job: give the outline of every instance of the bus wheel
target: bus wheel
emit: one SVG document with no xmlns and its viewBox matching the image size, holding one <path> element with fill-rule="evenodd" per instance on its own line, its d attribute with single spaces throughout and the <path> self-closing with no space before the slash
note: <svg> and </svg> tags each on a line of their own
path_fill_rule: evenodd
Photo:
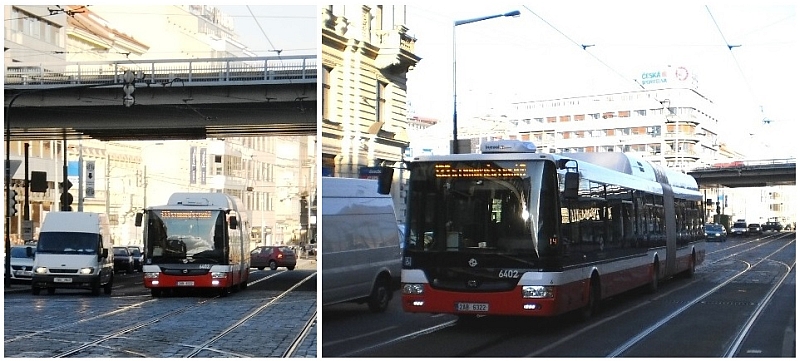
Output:
<svg viewBox="0 0 800 361">
<path fill-rule="evenodd" d="M 227 297 L 229 293 L 229 289 L 228 287 L 224 287 L 219 289 L 219 296 L 222 297 Z"/>
<path fill-rule="evenodd" d="M 152 288 L 150 289 L 151 293 L 151 296 L 156 298 L 161 296 L 162 293 L 160 289 Z"/>
<path fill-rule="evenodd" d="M 652 278 L 650 283 L 648 287 L 648 292 L 653 293 L 657 292 L 658 288 L 658 280 L 659 266 L 658 259 L 656 259 L 653 264 L 652 271 Z"/>
<path fill-rule="evenodd" d="M 386 310 L 388 306 L 391 295 L 388 283 L 384 277 L 379 277 L 376 281 L 373 287 L 372 293 L 369 297 L 368 302 L 369 309 L 373 312 L 382 312 Z"/>
<path fill-rule="evenodd" d="M 694 276 L 696 264 L 696 256 L 694 251 L 693 251 L 689 261 L 690 263 L 688 268 L 685 272 L 684 274 L 687 278 L 691 278 Z"/>
<path fill-rule="evenodd" d="M 581 319 L 585 321 L 590 319 L 597 312 L 600 299 L 600 286 L 598 277 L 593 276 L 590 282 L 590 288 L 588 296 L 587 304 L 581 309 Z"/>
</svg>

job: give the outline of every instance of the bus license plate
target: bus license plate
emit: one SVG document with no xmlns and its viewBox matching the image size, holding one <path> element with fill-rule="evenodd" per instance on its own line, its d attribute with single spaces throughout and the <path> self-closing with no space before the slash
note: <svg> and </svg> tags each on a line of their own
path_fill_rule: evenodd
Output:
<svg viewBox="0 0 800 361">
<path fill-rule="evenodd" d="M 469 312 L 489 312 L 489 303 L 464 303 L 460 302 L 456 304 L 456 311 Z"/>
<path fill-rule="evenodd" d="M 59 283 L 70 283 L 72 282 L 72 278 L 54 278 L 54 282 Z"/>
<path fill-rule="evenodd" d="M 177 286 L 194 286 L 194 281 L 178 281 L 177 284 Z"/>
</svg>

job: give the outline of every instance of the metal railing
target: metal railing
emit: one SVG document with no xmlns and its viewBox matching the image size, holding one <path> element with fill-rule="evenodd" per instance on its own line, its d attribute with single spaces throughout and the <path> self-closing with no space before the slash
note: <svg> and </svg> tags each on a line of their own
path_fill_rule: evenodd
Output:
<svg viewBox="0 0 800 361">
<path fill-rule="evenodd" d="M 247 83 L 270 83 L 317 82 L 317 55 L 301 56 L 230 58 L 174 59 L 162 60 L 98 62 L 81 62 L 50 64 L 37 64 L 13 63 L 5 65 L 5 88 L 13 89 L 38 88 L 44 86 L 50 87 L 63 85 L 96 84 L 123 84 L 122 75 L 129 70 L 135 74 L 136 83 L 167 86 L 177 83 L 184 85 L 227 85 Z"/>
</svg>

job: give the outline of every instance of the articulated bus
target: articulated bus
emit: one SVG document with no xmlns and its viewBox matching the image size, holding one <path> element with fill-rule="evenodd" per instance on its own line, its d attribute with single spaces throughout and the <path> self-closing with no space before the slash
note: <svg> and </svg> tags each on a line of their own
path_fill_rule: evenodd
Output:
<svg viewBox="0 0 800 361">
<path fill-rule="evenodd" d="M 250 265 L 249 252 L 250 234 L 246 212 L 241 201 L 236 197 L 220 193 L 174 193 L 169 199 L 166 205 L 149 207 L 136 215 L 136 227 L 144 225 L 143 233 L 145 253 L 145 259 L 143 267 L 144 286 L 150 289 L 153 297 L 160 297 L 164 292 L 178 289 L 197 288 L 214 290 L 225 297 L 229 292 L 247 287 Z"/>
<path fill-rule="evenodd" d="M 660 281 L 681 273 L 691 277 L 705 256 L 702 197 L 695 180 L 691 177 L 622 153 L 578 153 L 550 154 L 536 153 L 533 143 L 505 140 L 482 144 L 482 154 L 461 154 L 417 157 L 406 163 L 409 173 L 406 230 L 401 276 L 403 309 L 408 312 L 457 314 L 460 318 L 473 318 L 477 315 L 553 316 L 573 311 L 587 318 L 596 312 L 600 300 L 639 287 L 648 287 L 655 292 Z M 387 192 L 392 178 L 384 174 L 381 178 L 380 192 Z"/>
</svg>

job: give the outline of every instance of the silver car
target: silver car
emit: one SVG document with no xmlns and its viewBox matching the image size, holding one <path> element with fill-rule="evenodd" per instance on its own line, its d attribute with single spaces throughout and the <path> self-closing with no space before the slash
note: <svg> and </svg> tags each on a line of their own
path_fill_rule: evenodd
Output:
<svg viewBox="0 0 800 361">
<path fill-rule="evenodd" d="M 10 278 L 13 283 L 30 283 L 32 279 L 34 258 L 36 247 L 35 245 L 27 245 L 23 246 L 11 246 L 10 260 L 11 272 Z"/>
<path fill-rule="evenodd" d="M 748 226 L 746 222 L 735 222 L 732 228 L 731 229 L 731 234 L 734 236 L 744 236 L 748 235 Z"/>
</svg>

